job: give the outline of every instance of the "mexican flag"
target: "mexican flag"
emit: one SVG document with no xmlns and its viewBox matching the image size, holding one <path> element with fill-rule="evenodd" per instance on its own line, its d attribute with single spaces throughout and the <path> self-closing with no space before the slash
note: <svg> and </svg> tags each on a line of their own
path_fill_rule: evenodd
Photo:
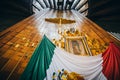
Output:
<svg viewBox="0 0 120 80">
<path fill-rule="evenodd" d="M 41 42 L 36 49 L 31 58 L 26 68 L 20 78 L 20 80 L 62 80 L 60 75 L 64 74 L 63 73 L 62 71 L 73 72 L 78 74 L 82 76 L 84 79 L 85 80 L 120 80 L 120 49 L 119 49 L 111 43 L 110 46 L 110 48 L 112 44 L 112 48 L 114 46 L 118 53 L 117 58 L 116 57 L 114 53 L 114 57 L 111 51 L 109 47 L 105 52 L 105 53 L 94 56 L 79 56 L 72 54 L 71 54 L 60 48 L 56 46 L 45 36 L 44 36 Z M 113 57 L 109 57 L 110 56 L 111 56 Z M 113 52 L 115 52 L 114 50 Z M 114 59 L 115 57 L 116 59 Z M 72 78 L 71 80 L 73 80 Z M 110 63 L 111 62 L 113 63 Z M 66 75 L 65 76 L 66 78 Z"/>
</svg>

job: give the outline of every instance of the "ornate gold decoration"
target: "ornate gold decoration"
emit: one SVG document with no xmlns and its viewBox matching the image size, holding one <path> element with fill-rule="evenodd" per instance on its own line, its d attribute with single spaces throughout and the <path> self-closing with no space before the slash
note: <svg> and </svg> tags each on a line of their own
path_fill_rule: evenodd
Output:
<svg viewBox="0 0 120 80">
<path fill-rule="evenodd" d="M 62 35 L 61 36 L 61 39 L 58 40 L 54 39 L 52 41 L 53 43 L 62 48 L 65 48 L 65 37 L 73 37 L 82 36 L 82 32 L 81 34 L 78 30 L 73 29 L 75 28 L 70 28 L 70 30 L 65 30 L 62 32 L 58 30 L 58 34 Z"/>
<path fill-rule="evenodd" d="M 17 49 L 20 45 L 21 44 L 16 44 L 15 46 Z"/>
<path fill-rule="evenodd" d="M 68 37 L 72 36 L 70 37 L 75 36 L 73 37 L 78 36 L 82 36 L 82 32 L 81 34 L 78 30 L 74 30 L 74 27 L 73 29 L 71 28 L 70 30 L 64 31 L 64 36 Z"/>
<path fill-rule="evenodd" d="M 85 36 L 71 36 L 69 37 L 65 37 L 65 47 L 66 51 L 71 52 L 69 53 L 74 53 L 76 55 L 87 56 L 91 56 L 92 54 L 89 48 L 87 43 L 86 38 Z"/>
<path fill-rule="evenodd" d="M 62 69 L 62 71 L 58 70 L 58 76 L 54 71 L 53 75 L 52 79 L 53 78 L 52 80 L 84 80 L 84 77 L 82 75 L 75 72 L 70 72 L 70 73 L 66 70 Z"/>
<path fill-rule="evenodd" d="M 71 20 L 60 18 L 45 18 L 45 22 L 46 21 L 59 24 L 69 24 L 77 22 L 75 20 Z"/>
<path fill-rule="evenodd" d="M 98 40 L 99 39 L 91 38 L 86 35 L 88 45 L 91 51 L 93 56 L 96 55 L 97 55 L 104 52 L 107 48 L 108 47 L 108 43 L 103 43 Z"/>
<path fill-rule="evenodd" d="M 82 34 L 84 33 L 78 32 L 80 31 L 75 29 L 75 28 L 70 28 L 70 30 L 66 30 L 62 32 L 60 31 L 57 32 L 61 35 L 61 39 L 58 40 L 54 39 L 53 38 L 53 43 L 60 47 L 65 49 L 67 51 L 76 55 L 80 55 L 85 56 L 92 55 L 92 54 L 88 46 L 87 41 L 84 35 Z"/>
</svg>

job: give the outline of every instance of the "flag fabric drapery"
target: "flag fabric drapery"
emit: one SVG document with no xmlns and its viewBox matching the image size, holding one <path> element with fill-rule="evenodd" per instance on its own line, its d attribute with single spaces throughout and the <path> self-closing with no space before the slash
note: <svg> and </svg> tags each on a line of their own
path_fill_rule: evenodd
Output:
<svg viewBox="0 0 120 80">
<path fill-rule="evenodd" d="M 48 68 L 51 62 L 55 47 L 55 46 L 50 40 L 45 37 L 47 36 L 44 36 L 41 42 L 36 49 L 31 58 L 26 68 L 21 76 L 20 80 L 42 80 L 47 76 L 46 71 Z"/>
<path fill-rule="evenodd" d="M 102 54 L 103 58 L 103 72 L 107 78 L 109 80 L 120 80 L 120 47 L 116 46 L 113 42 L 111 42 L 107 50 Z"/>
<path fill-rule="evenodd" d="M 57 75 L 58 70 L 62 70 L 62 69 L 66 70 L 70 72 L 75 72 L 83 76 L 85 80 L 107 80 L 107 79 L 110 75 L 107 76 L 106 74 L 107 71 L 106 68 L 105 68 L 108 60 L 107 58 L 103 56 L 107 54 L 105 52 L 104 55 L 100 54 L 95 56 L 79 56 L 71 54 L 67 52 L 62 49 L 57 47 L 45 36 L 44 36 L 41 42 L 36 49 L 31 58 L 26 68 L 21 76 L 20 80 L 52 80 L 53 73 L 55 72 Z M 104 61 L 105 59 L 106 61 L 106 62 Z M 113 65 L 112 63 L 111 65 Z M 106 75 L 107 77 L 106 79 Z M 114 80 L 113 78 L 112 80 Z"/>
</svg>

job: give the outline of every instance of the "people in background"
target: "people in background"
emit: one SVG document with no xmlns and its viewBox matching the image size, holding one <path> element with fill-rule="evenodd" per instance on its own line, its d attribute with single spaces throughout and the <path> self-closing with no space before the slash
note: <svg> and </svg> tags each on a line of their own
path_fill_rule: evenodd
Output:
<svg viewBox="0 0 120 80">
<path fill-rule="evenodd" d="M 74 1 L 75 0 L 66 0 L 66 2 L 65 9 L 69 9 L 70 10 Z"/>
<path fill-rule="evenodd" d="M 64 0 L 58 0 L 57 4 L 58 8 L 58 10 L 62 10 L 63 10 L 64 2 Z M 61 6 L 61 9 L 60 8 Z"/>
</svg>

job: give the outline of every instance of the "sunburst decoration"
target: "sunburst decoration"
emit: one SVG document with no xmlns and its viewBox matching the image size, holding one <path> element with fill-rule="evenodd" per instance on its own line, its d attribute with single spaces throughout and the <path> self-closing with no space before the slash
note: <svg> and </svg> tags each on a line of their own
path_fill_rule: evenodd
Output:
<svg viewBox="0 0 120 80">
<path fill-rule="evenodd" d="M 77 22 L 75 20 L 71 20 L 62 18 L 45 18 L 45 21 L 54 23 L 61 24 L 69 24 Z"/>
</svg>

